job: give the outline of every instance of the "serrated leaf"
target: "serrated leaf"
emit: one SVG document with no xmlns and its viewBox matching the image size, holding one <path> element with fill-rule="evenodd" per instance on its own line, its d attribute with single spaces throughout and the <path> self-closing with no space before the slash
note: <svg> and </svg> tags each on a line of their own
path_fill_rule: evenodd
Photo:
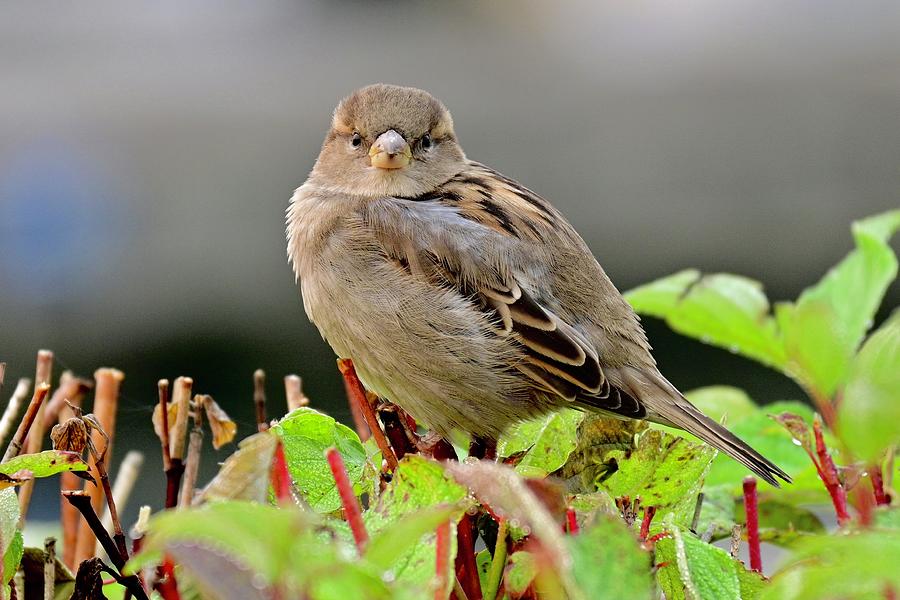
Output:
<svg viewBox="0 0 900 600">
<path fill-rule="evenodd" d="M 876 461 L 887 447 L 900 441 L 900 402 L 897 397 L 900 386 L 900 313 L 897 313 L 867 340 L 855 359 L 849 380 L 846 386 L 838 412 L 841 437 L 857 457 L 869 461 Z"/>
<path fill-rule="evenodd" d="M 270 479 L 270 471 L 277 443 L 277 438 L 268 432 L 260 432 L 246 438 L 240 442 L 236 451 L 224 461 L 218 473 L 202 491 L 200 496 L 203 501 L 218 500 L 242 500 L 260 502 L 266 502 Z"/>
<path fill-rule="evenodd" d="M 79 455 L 71 452 L 48 450 L 39 453 L 31 454 L 23 454 L 0 464 L 0 474 L 11 475 L 20 471 L 30 471 L 33 477 L 38 478 L 51 476 L 66 471 L 88 471 L 88 466 Z"/>
<path fill-rule="evenodd" d="M 358 496 L 371 489 L 371 481 L 364 477 L 367 458 L 366 452 L 357 435 L 353 430 L 337 422 L 331 417 L 310 408 L 303 407 L 293 411 L 272 428 L 273 432 L 282 438 L 289 471 L 296 487 L 308 504 L 315 510 L 322 513 L 328 513 L 341 509 L 341 503 L 334 479 L 324 455 L 326 448 L 335 447 L 340 452 L 350 480 Z"/>
<path fill-rule="evenodd" d="M 466 490 L 447 475 L 441 465 L 417 455 L 409 455 L 401 460 L 392 480 L 378 500 L 377 505 L 364 513 L 363 517 L 374 544 L 383 534 L 390 538 L 407 526 L 400 523 L 409 519 L 423 519 L 416 528 L 440 513 L 440 522 L 448 520 L 454 523 L 458 521 L 465 509 Z M 412 539 L 403 543 L 402 551 L 392 552 L 389 562 L 391 576 L 404 585 L 424 593 L 430 589 L 435 572 L 436 546 L 435 524 Z M 450 565 L 456 554 L 456 535 L 450 538 L 451 546 Z M 373 558 L 377 565 L 387 568 L 381 559 Z M 401 528 L 391 533 L 393 527 Z M 435 509 L 439 504 L 445 507 Z"/>
<path fill-rule="evenodd" d="M 513 426 L 499 438 L 497 449 L 498 455 L 503 458 L 524 452 L 524 454 L 516 464 L 516 471 L 526 476 L 538 476 L 552 473 L 564 465 L 577 446 L 579 426 L 584 418 L 584 412 L 572 409 L 563 409 L 521 422 Z"/>
<path fill-rule="evenodd" d="M 759 282 L 743 277 L 727 274 L 700 275 L 695 269 L 677 273 L 631 290 L 624 295 L 638 313 L 662 318 L 677 332 L 749 357 L 779 369 L 785 362 L 785 356 L 776 325 L 770 314 L 770 306 Z"/>
<path fill-rule="evenodd" d="M 788 564 L 777 573 L 764 591 L 761 597 L 768 600 L 816 600 L 846 598 L 883 598 L 887 588 L 900 589 L 900 572 L 896 567 L 900 558 L 900 531 L 871 530 L 847 535 L 817 536 L 803 541 L 796 546 Z"/>
<path fill-rule="evenodd" d="M 671 511 L 676 513 L 682 523 L 693 514 L 694 503 L 716 451 L 707 445 L 693 442 L 655 429 L 644 431 L 638 438 L 636 447 L 628 452 L 619 452 L 617 458 L 618 470 L 601 483 L 602 488 L 613 497 L 627 496 L 631 498 L 640 497 L 643 506 L 656 506 L 663 513 Z"/>
<path fill-rule="evenodd" d="M 652 598 L 652 580 L 648 570 L 649 555 L 640 548 L 638 541 L 621 519 L 604 515 L 596 521 L 592 527 L 575 536 L 569 536 L 566 540 L 573 561 L 572 570 L 576 583 L 587 598 L 599 600 L 628 598 L 637 600 Z"/>
<path fill-rule="evenodd" d="M 736 568 L 740 587 L 740 600 L 755 600 L 759 598 L 765 588 L 768 584 L 768 580 L 764 576 L 759 573 L 742 568 Z"/>
<path fill-rule="evenodd" d="M 657 572 L 657 580 L 668 600 L 690 598 L 695 600 L 741 599 L 742 584 L 739 573 L 744 570 L 743 564 L 734 559 L 725 551 L 702 541 L 688 532 L 684 532 L 678 526 L 666 527 L 672 537 L 659 540 L 656 545 L 656 560 L 658 564 L 665 564 Z"/>
</svg>

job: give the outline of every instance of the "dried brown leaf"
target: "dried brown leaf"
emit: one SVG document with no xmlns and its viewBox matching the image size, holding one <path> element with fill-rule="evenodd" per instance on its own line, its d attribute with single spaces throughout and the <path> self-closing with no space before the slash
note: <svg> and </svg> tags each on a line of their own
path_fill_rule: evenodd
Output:
<svg viewBox="0 0 900 600">
<path fill-rule="evenodd" d="M 153 411 L 152 420 L 154 430 L 157 436 L 161 438 L 162 436 L 162 413 L 160 404 L 156 404 Z M 171 432 L 173 427 L 178 410 L 178 406 L 170 401 L 167 405 L 167 416 L 168 432 Z"/>
<path fill-rule="evenodd" d="M 229 416 L 215 401 L 212 397 L 207 395 L 203 397 L 203 404 L 210 426 L 213 436 L 212 444 L 215 449 L 219 449 L 226 444 L 231 442 L 235 437 L 237 429 L 236 423 Z"/>
<path fill-rule="evenodd" d="M 54 450 L 59 450 L 71 452 L 82 455 L 88 443 L 88 433 L 86 425 L 80 418 L 73 417 L 68 419 L 64 422 L 56 425 L 52 428 L 50 435 Z"/>
</svg>

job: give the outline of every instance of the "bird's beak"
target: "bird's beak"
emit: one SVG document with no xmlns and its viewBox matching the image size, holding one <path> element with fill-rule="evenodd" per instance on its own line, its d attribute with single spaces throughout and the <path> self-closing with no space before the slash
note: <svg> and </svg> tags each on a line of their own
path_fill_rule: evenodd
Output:
<svg viewBox="0 0 900 600">
<path fill-rule="evenodd" d="M 408 165 L 411 159 L 411 150 L 409 145 L 405 139 L 398 133 L 391 129 L 381 134 L 370 147 L 369 154 L 372 166 L 382 169 L 397 169 L 402 168 Z"/>
</svg>

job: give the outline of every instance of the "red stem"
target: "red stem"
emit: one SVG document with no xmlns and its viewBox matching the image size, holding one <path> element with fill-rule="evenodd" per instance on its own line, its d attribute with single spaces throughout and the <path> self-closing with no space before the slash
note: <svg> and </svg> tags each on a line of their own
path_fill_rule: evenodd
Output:
<svg viewBox="0 0 900 600">
<path fill-rule="evenodd" d="M 357 375 L 352 360 L 348 359 L 338 359 L 338 367 L 345 380 L 351 406 L 355 405 L 360 409 L 371 432 L 388 465 L 389 471 L 394 471 L 398 465 L 398 461 L 379 424 L 374 410 L 366 395 L 365 390 Z"/>
<path fill-rule="evenodd" d="M 406 431 L 397 412 L 392 410 L 379 410 L 378 415 L 383 426 L 387 438 L 398 459 L 402 459 L 407 454 L 416 453 L 416 448 L 411 444 Z"/>
<path fill-rule="evenodd" d="M 175 577 L 174 562 L 167 556 L 163 560 L 162 569 L 163 577 L 157 584 L 156 589 L 164 600 L 180 600 L 180 596 Z"/>
<path fill-rule="evenodd" d="M 751 570 L 762 573 L 762 567 L 759 529 L 758 506 L 757 483 L 756 477 L 748 476 L 743 481 L 743 490 L 746 518 L 746 522 Z"/>
<path fill-rule="evenodd" d="M 270 477 L 275 496 L 279 503 L 291 503 L 293 499 L 291 493 L 292 481 L 289 473 L 283 446 L 280 440 L 277 444 L 273 460 Z"/>
<path fill-rule="evenodd" d="M 438 527 L 436 533 L 436 581 L 437 583 L 434 596 L 435 600 L 444 600 L 446 596 L 447 582 L 448 577 L 452 572 L 449 565 L 450 549 L 451 523 L 448 521 Z"/>
<path fill-rule="evenodd" d="M 579 532 L 579 526 L 577 522 L 575 509 L 569 507 L 566 511 L 566 516 L 568 528 L 568 533 L 571 535 L 577 535 Z"/>
<path fill-rule="evenodd" d="M 868 492 L 864 486 L 856 486 L 853 491 L 855 498 L 855 506 L 859 515 L 859 522 L 862 527 L 869 527 L 873 524 L 875 503 L 874 495 Z"/>
<path fill-rule="evenodd" d="M 455 563 L 458 580 L 468 600 L 483 600 L 481 588 L 475 559 L 474 538 L 473 534 L 474 522 L 472 515 L 465 514 L 458 524 L 457 529 L 457 554 Z"/>
<path fill-rule="evenodd" d="M 813 423 L 816 449 L 819 460 L 817 467 L 820 475 L 831 497 L 836 513 L 838 524 L 842 526 L 851 520 L 847 506 L 847 498 L 846 491 L 841 484 L 838 475 L 836 466 L 827 450 L 822 430 L 821 420 L 816 416 Z"/>
<path fill-rule="evenodd" d="M 888 505 L 890 502 L 886 494 L 884 487 L 884 483 L 880 464 L 875 463 L 869 467 L 869 471 L 874 493 L 875 501 L 877 505 Z"/>
<path fill-rule="evenodd" d="M 167 481 L 166 492 L 165 508 L 175 508 L 178 504 L 178 499 L 182 476 L 185 470 L 185 466 L 182 460 L 177 458 L 172 458 L 170 468 L 165 471 Z"/>
<path fill-rule="evenodd" d="M 343 461 L 339 451 L 333 447 L 326 450 L 326 456 L 340 495 L 346 518 L 350 526 L 358 551 L 362 554 L 368 541 L 368 535 L 363 522 L 359 503 L 351 484 Z"/>
<path fill-rule="evenodd" d="M 644 516 L 642 520 L 640 531 L 640 538 L 643 542 L 646 540 L 649 533 L 649 529 L 652 521 L 656 513 L 656 506 L 649 506 L 644 508 Z"/>
<path fill-rule="evenodd" d="M 340 359 L 338 363 L 339 368 L 344 376 L 344 385 L 346 394 L 354 425 L 354 428 L 361 441 L 366 442 L 372 435 L 372 434 L 361 408 L 355 400 L 355 391 L 349 377 L 345 374 L 341 365 Z"/>
</svg>

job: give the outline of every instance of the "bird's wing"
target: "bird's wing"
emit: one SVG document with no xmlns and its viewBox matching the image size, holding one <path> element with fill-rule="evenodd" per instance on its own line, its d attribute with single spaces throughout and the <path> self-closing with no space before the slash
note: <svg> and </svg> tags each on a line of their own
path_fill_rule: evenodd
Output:
<svg viewBox="0 0 900 600">
<path fill-rule="evenodd" d="M 362 219 L 375 235 L 383 252 L 410 276 L 440 289 L 450 289 L 468 299 L 489 325 L 485 334 L 507 338 L 519 347 L 519 359 L 505 367 L 519 372 L 537 390 L 558 398 L 632 418 L 643 418 L 646 414 L 643 406 L 625 393 L 611 387 L 604 373 L 596 348 L 584 334 L 556 313 L 543 301 L 537 283 L 548 276 L 546 256 L 537 253 L 538 244 L 526 238 L 540 232 L 541 224 L 530 217 L 554 218 L 555 214 L 529 202 L 535 212 L 521 224 L 518 211 L 508 211 L 494 189 L 482 195 L 483 186 L 469 180 L 458 186 L 446 186 L 437 192 L 418 198 L 389 198 L 366 205 Z"/>
<path fill-rule="evenodd" d="M 790 481 L 787 474 L 729 431 L 697 410 L 658 372 L 636 318 L 584 246 L 581 259 L 591 262 L 597 279 L 589 288 L 580 287 L 580 303 L 610 319 L 611 324 L 593 322 L 596 344 L 618 344 L 618 353 L 626 356 L 613 363 L 577 326 L 578 312 L 568 309 L 547 293 L 550 281 L 563 275 L 546 248 L 573 243 L 573 237 L 559 238 L 573 230 L 559 213 L 536 194 L 477 163 L 433 193 L 417 198 L 389 198 L 366 205 L 363 220 L 375 235 L 383 252 L 410 275 L 439 289 L 451 289 L 472 303 L 490 325 L 488 334 L 506 337 L 520 346 L 519 360 L 504 367 L 517 370 L 539 391 L 579 405 L 622 417 L 653 420 L 683 428 L 739 461 L 775 486 L 777 477 Z M 588 264 L 577 264 L 575 278 L 591 277 Z M 595 286 L 608 285 L 598 304 Z M 619 300 L 621 305 L 602 304 Z M 598 339 L 598 330 L 607 335 Z"/>
</svg>

